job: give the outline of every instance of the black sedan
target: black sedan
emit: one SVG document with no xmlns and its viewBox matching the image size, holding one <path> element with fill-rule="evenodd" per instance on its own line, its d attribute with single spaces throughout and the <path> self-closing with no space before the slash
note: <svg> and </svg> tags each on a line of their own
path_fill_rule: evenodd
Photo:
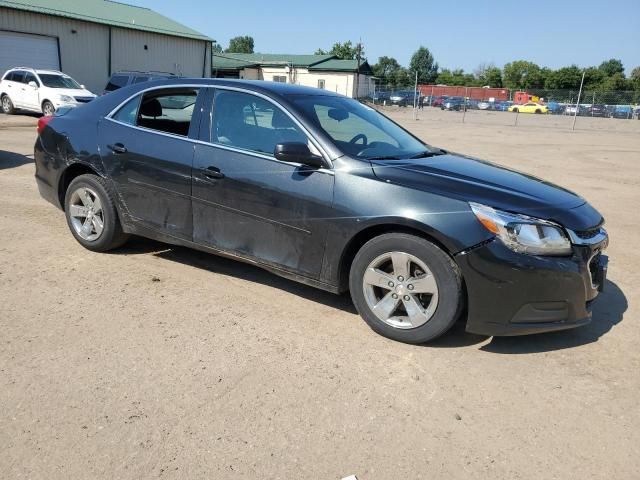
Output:
<svg viewBox="0 0 640 480">
<path fill-rule="evenodd" d="M 335 293 L 349 291 L 359 313 L 376 332 L 399 341 L 420 344 L 444 334 L 465 311 L 467 331 L 489 335 L 512 335 L 573 328 L 591 320 L 589 305 L 604 284 L 607 258 L 601 254 L 608 241 L 601 215 L 577 195 L 536 178 L 426 144 L 378 112 L 354 100 L 322 90 L 271 82 L 175 79 L 127 86 L 80 108 L 59 111 L 57 116 L 40 119 L 35 150 L 37 184 L 43 197 L 64 210 L 71 233 L 85 248 L 100 252 L 118 248 L 133 234 L 220 254 L 258 265 L 279 275 Z"/>
</svg>

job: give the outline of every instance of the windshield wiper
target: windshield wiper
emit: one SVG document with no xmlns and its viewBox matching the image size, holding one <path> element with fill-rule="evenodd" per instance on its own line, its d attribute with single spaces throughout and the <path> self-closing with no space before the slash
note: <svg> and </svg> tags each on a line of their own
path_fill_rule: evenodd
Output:
<svg viewBox="0 0 640 480">
<path fill-rule="evenodd" d="M 441 150 L 437 151 L 430 151 L 426 150 L 422 152 L 420 152 L 408 158 L 410 159 L 414 159 L 431 157 L 434 156 L 443 155 L 445 152 Z"/>
<path fill-rule="evenodd" d="M 390 155 L 386 156 L 380 156 L 370 157 L 366 157 L 367 160 L 400 160 L 401 158 L 396 155 Z"/>
</svg>

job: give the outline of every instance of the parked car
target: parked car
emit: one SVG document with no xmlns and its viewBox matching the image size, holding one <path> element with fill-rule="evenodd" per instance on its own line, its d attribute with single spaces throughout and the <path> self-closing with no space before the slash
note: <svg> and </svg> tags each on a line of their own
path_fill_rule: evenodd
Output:
<svg viewBox="0 0 640 480">
<path fill-rule="evenodd" d="M 493 102 L 485 101 L 479 101 L 477 104 L 477 108 L 480 110 L 491 110 L 492 108 Z"/>
<path fill-rule="evenodd" d="M 116 73 L 112 74 L 102 94 L 103 95 L 128 85 L 146 82 L 149 81 L 166 79 L 177 77 L 173 74 L 164 72 L 149 72 L 127 71 L 121 71 Z"/>
<path fill-rule="evenodd" d="M 564 115 L 575 115 L 577 110 L 579 116 L 586 116 L 587 114 L 587 106 L 581 104 L 578 108 L 575 104 L 571 105 L 571 104 L 565 107 Z"/>
<path fill-rule="evenodd" d="M 449 97 L 442 103 L 441 108 L 443 110 L 458 111 L 462 111 L 466 108 L 465 103 L 465 99 L 462 97 Z"/>
<path fill-rule="evenodd" d="M 434 97 L 431 103 L 431 106 L 434 107 L 441 107 L 444 102 L 450 97 L 446 96 L 437 96 L 435 97 Z"/>
<path fill-rule="evenodd" d="M 18 67 L 9 70 L 4 74 L 0 83 L 0 101 L 3 113 L 12 115 L 17 109 L 51 115 L 59 108 L 63 106 L 72 107 L 92 101 L 96 96 L 69 76 L 59 71 L 28 68 L 29 67 Z"/>
<path fill-rule="evenodd" d="M 203 79 L 176 79 L 139 85 L 103 96 L 82 108 L 60 110 L 56 116 L 40 118 L 35 149 L 35 177 L 42 197 L 63 209 L 71 233 L 84 248 L 100 252 L 118 248 L 133 234 L 240 259 L 294 280 L 335 293 L 349 291 L 359 313 L 375 332 L 408 343 L 424 343 L 448 331 L 464 310 L 467 331 L 487 335 L 525 334 L 578 327 L 591 321 L 591 304 L 605 284 L 607 259 L 602 253 L 608 242 L 601 215 L 580 196 L 529 175 L 430 146 L 373 109 L 353 99 L 323 90 L 281 83 Z"/>
<path fill-rule="evenodd" d="M 609 116 L 606 106 L 598 104 L 592 104 L 594 105 L 586 106 L 584 112 L 578 113 L 581 115 L 596 117 L 605 117 Z"/>
<path fill-rule="evenodd" d="M 524 104 L 515 104 L 509 107 L 508 110 L 509 112 L 522 113 L 528 113 L 541 114 L 548 113 L 548 107 L 542 104 L 533 102 L 529 102 Z"/>
<path fill-rule="evenodd" d="M 507 101 L 501 101 L 497 102 L 494 102 L 493 106 L 492 108 L 497 111 L 508 111 L 509 107 L 513 104 L 513 102 Z"/>
<path fill-rule="evenodd" d="M 611 118 L 624 119 L 631 119 L 633 116 L 633 112 L 630 105 L 617 105 L 613 111 L 610 115 Z"/>
<path fill-rule="evenodd" d="M 412 91 L 398 91 L 390 95 L 389 99 L 392 105 L 407 106 L 413 106 L 418 99 L 419 93 Z"/>
<path fill-rule="evenodd" d="M 372 96 L 372 100 L 377 103 L 382 103 L 389 100 L 390 95 L 389 92 L 381 91 L 375 91 Z"/>
<path fill-rule="evenodd" d="M 551 101 L 547 103 L 547 106 L 549 113 L 554 114 L 563 114 L 565 111 L 565 107 L 564 105 L 557 102 L 555 102 Z"/>
</svg>

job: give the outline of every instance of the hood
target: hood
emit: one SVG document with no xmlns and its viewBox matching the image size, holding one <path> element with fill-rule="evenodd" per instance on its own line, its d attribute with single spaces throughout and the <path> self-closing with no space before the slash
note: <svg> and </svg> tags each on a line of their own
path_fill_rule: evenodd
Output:
<svg viewBox="0 0 640 480">
<path fill-rule="evenodd" d="M 472 201 L 507 211 L 558 222 L 568 228 L 579 230 L 585 230 L 602 223 L 602 217 L 579 196 L 568 190 L 530 175 L 505 168 L 488 162 L 454 154 L 446 154 L 433 157 L 403 161 L 399 160 L 371 160 L 374 173 L 380 179 L 466 201 Z"/>
<path fill-rule="evenodd" d="M 75 97 L 95 97 L 96 95 L 86 89 L 81 89 L 59 88 L 49 89 L 59 95 L 65 95 Z"/>
</svg>

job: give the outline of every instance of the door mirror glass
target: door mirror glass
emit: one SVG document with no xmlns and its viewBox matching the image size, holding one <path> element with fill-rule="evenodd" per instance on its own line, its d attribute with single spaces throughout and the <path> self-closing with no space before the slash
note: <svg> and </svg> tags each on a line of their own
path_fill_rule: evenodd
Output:
<svg viewBox="0 0 640 480">
<path fill-rule="evenodd" d="M 36 82 L 34 81 L 29 81 L 28 85 L 33 88 L 36 89 L 38 88 L 38 86 Z"/>
<path fill-rule="evenodd" d="M 322 157 L 312 153 L 307 144 L 298 142 L 277 143 L 274 152 L 274 156 L 276 159 L 288 162 L 300 163 L 315 168 L 321 168 L 323 165 Z"/>
<path fill-rule="evenodd" d="M 85 89 L 86 88 L 84 84 L 81 84 L 80 87 L 81 89 Z"/>
</svg>

